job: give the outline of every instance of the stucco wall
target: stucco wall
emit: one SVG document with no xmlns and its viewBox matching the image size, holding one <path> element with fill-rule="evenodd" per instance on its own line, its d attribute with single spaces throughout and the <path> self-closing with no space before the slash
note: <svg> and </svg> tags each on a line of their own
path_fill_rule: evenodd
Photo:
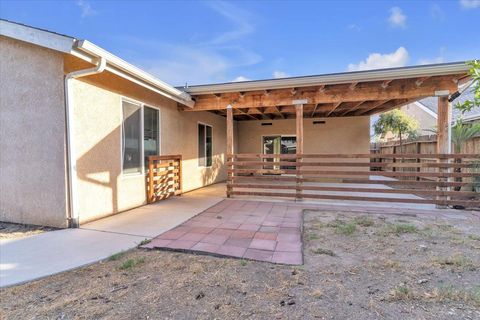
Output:
<svg viewBox="0 0 480 320">
<path fill-rule="evenodd" d="M 401 110 L 411 117 L 417 120 L 419 124 L 417 131 L 419 135 L 431 135 L 432 131 L 437 125 L 437 119 L 432 115 L 423 110 L 419 106 L 414 103 L 412 103 L 402 107 Z"/>
<path fill-rule="evenodd" d="M 308 119 L 304 119 L 304 153 L 369 153 L 369 130 L 370 122 L 369 117 L 340 117 L 342 118 Z M 262 153 L 262 135 L 295 135 L 296 131 L 295 124 L 295 119 L 287 119 L 285 120 L 263 121 L 242 121 L 238 122 L 238 153 Z M 313 120 L 324 120 L 325 124 L 313 124 Z M 272 126 L 262 126 L 261 123 L 272 122 Z"/>
<path fill-rule="evenodd" d="M 77 168 L 79 177 L 80 223 L 95 219 L 146 204 L 145 187 L 145 179 L 143 175 L 123 175 L 121 168 L 121 134 L 122 112 L 121 105 L 122 95 L 116 92 L 114 85 L 122 82 L 113 82 L 112 89 L 108 90 L 93 83 L 102 79 L 98 78 L 90 83 L 77 80 L 73 82 L 76 121 L 75 136 L 78 158 Z M 156 95 L 154 100 L 140 88 L 129 87 L 124 89 L 131 94 L 127 97 L 160 109 L 160 127 L 161 155 L 181 154 L 183 158 L 183 190 L 187 191 L 227 179 L 224 164 L 226 122 L 225 118 L 206 112 L 182 112 L 177 109 L 176 102 Z M 199 121 L 213 126 L 213 164 L 211 168 L 199 167 L 197 157 L 197 125 Z"/>
<path fill-rule="evenodd" d="M 0 193 L 0 220 L 5 221 L 62 227 L 66 227 L 66 209 L 65 138 L 65 123 L 63 77 L 63 58 L 59 53 L 11 39 L 0 37 Z"/>
</svg>

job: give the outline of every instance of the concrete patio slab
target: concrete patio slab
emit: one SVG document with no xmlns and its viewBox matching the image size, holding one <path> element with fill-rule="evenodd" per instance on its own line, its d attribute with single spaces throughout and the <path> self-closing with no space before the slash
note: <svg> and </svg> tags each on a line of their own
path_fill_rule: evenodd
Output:
<svg viewBox="0 0 480 320">
<path fill-rule="evenodd" d="M 136 247 L 142 240 L 149 239 L 180 224 L 222 200 L 220 196 L 216 185 L 188 193 L 180 197 L 173 197 L 157 203 L 135 209 L 83 225 L 78 229 L 67 229 L 48 232 L 21 239 L 0 241 L 0 287 L 10 286 L 30 281 L 96 262 L 107 258 L 113 254 Z M 184 242 L 182 247 L 188 247 Z M 192 245 L 197 243 L 192 241 Z"/>
</svg>

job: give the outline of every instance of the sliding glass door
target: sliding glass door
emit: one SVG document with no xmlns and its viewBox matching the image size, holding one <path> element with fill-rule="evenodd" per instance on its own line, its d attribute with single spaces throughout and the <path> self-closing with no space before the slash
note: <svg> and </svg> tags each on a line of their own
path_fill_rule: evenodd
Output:
<svg viewBox="0 0 480 320">
<path fill-rule="evenodd" d="M 286 136 L 276 135 L 274 136 L 263 136 L 262 147 L 263 154 L 296 154 L 296 136 Z M 268 169 L 295 169 L 295 166 L 284 166 L 270 165 L 263 168 Z M 268 158 L 264 160 L 267 162 L 277 162 L 281 160 L 278 158 Z M 282 159 L 283 162 L 293 160 Z"/>
</svg>

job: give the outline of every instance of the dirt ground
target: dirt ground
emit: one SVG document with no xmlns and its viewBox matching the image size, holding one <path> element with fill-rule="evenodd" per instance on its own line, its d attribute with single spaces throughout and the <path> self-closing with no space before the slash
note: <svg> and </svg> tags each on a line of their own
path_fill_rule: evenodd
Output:
<svg viewBox="0 0 480 320">
<path fill-rule="evenodd" d="M 0 240 L 14 239 L 18 239 L 45 232 L 55 230 L 54 228 L 40 226 L 28 225 L 12 223 L 0 222 Z"/>
<path fill-rule="evenodd" d="M 417 216 L 354 215 L 337 212 L 306 211 L 304 218 L 304 248 L 305 264 L 297 267 L 250 261 L 173 252 L 153 251 L 138 249 L 113 256 L 107 261 L 23 285 L 2 290 L 0 294 L 1 318 L 10 319 L 245 319 L 480 319 L 480 220 L 461 219 L 443 220 Z"/>
</svg>

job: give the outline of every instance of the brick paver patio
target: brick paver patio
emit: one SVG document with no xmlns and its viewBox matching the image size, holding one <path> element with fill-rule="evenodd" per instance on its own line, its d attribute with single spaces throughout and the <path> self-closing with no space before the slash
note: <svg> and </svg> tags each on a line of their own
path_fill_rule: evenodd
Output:
<svg viewBox="0 0 480 320">
<path fill-rule="evenodd" d="M 301 232 L 303 219 L 301 206 L 285 203 L 233 200 L 224 200 L 175 228 L 166 232 L 155 238 L 143 247 L 161 249 L 196 252 L 284 264 L 299 265 L 303 264 Z"/>
</svg>

